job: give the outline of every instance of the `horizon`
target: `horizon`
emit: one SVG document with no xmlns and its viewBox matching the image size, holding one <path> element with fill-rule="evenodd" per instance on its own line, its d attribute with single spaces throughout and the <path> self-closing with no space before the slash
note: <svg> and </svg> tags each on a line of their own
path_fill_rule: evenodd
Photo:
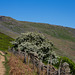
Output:
<svg viewBox="0 0 75 75">
<path fill-rule="evenodd" d="M 33 23 L 39 23 L 52 25 L 64 27 L 68 27 L 67 26 L 59 25 L 52 24 L 40 22 L 32 22 Z M 18 21 L 23 21 L 21 20 L 18 20 L 9 16 L 3 16 L 5 17 L 9 17 Z M 24 21 L 22 22 L 30 22 L 32 21 Z M 70 28 L 75 29 L 75 28 L 69 27 L 67 28 Z M 0 15 L 0 17 L 2 16 L 4 15 Z"/>
<path fill-rule="evenodd" d="M 14 1 L 16 0 L 11 1 L 9 0 L 5 1 L 7 0 L 2 0 L 0 5 L 0 15 L 4 16 L 8 16 L 20 21 L 34 22 L 39 23 L 44 23 L 48 24 L 61 26 L 66 27 L 74 28 L 75 30 L 75 21 L 74 23 L 75 17 L 75 13 L 74 15 L 75 11 L 74 9 L 75 7 L 75 3 L 74 5 L 75 1 L 73 0 L 65 0 L 67 1 L 63 0 L 59 1 L 61 0 L 42 0 L 44 1 L 40 0 L 31 0 L 33 1 L 29 0 L 28 1 L 26 0 L 20 0 L 22 1 L 18 0 Z"/>
</svg>

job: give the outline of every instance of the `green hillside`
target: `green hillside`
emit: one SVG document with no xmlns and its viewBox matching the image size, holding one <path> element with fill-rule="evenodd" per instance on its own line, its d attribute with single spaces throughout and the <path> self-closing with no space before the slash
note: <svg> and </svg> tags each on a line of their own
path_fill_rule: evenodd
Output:
<svg viewBox="0 0 75 75">
<path fill-rule="evenodd" d="M 48 24 L 42 23 L 27 22 L 25 21 L 18 21 L 10 17 L 0 16 L 0 32 L 3 32 L 5 34 L 11 34 L 12 31 L 13 33 L 12 37 L 11 35 L 8 36 L 15 38 L 15 36 L 19 36 L 17 35 L 25 32 L 38 32 L 44 34 L 49 40 L 53 42 L 53 43 L 57 49 L 56 52 L 57 54 L 62 56 L 66 56 L 73 60 L 74 62 L 75 60 L 75 29 L 67 27 L 60 26 Z"/>
<path fill-rule="evenodd" d="M 2 33 L 0 33 L 0 50 L 3 50 L 4 51 L 8 49 L 8 46 L 11 46 L 10 41 L 14 40 L 10 37 Z"/>
<path fill-rule="evenodd" d="M 42 23 L 38 23 L 28 22 L 22 21 L 18 21 L 9 17 L 1 17 L 0 20 L 2 25 L 12 30 L 13 31 L 18 32 L 16 33 L 20 33 L 30 31 L 37 31 L 43 33 L 45 33 L 54 37 L 63 39 L 73 41 L 75 42 L 75 29 L 70 28 L 66 27 L 53 25 Z"/>
</svg>

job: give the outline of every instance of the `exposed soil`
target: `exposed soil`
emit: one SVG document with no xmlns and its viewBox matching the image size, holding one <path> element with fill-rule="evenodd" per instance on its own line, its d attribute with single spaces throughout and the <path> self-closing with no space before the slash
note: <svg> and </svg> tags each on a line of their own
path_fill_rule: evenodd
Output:
<svg viewBox="0 0 75 75">
<path fill-rule="evenodd" d="M 2 54 L 2 55 L 1 54 L 0 57 L 0 75 L 4 75 L 5 73 L 5 68 L 3 64 L 4 61 L 5 63 L 5 59 L 4 56 L 2 56 L 3 55 L 5 54 L 1 51 L 0 52 Z"/>
</svg>

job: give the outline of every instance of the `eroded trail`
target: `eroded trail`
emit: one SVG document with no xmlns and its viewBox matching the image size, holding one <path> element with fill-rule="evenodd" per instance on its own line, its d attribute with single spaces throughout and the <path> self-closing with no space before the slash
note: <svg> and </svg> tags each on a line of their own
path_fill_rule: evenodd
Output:
<svg viewBox="0 0 75 75">
<path fill-rule="evenodd" d="M 0 54 L 0 75 L 4 75 L 5 74 L 5 66 L 4 66 L 3 62 L 5 62 L 5 59 L 4 56 L 1 56 L 5 54 L 1 50 L 0 53 L 2 53 Z M 3 54 L 1 55 L 1 54 Z"/>
</svg>

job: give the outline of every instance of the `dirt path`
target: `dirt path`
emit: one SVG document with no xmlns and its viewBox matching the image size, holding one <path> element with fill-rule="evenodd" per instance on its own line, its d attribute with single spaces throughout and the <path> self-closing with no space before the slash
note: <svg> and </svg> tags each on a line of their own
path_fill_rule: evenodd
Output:
<svg viewBox="0 0 75 75">
<path fill-rule="evenodd" d="M 5 60 L 4 56 L 2 56 L 3 55 L 5 54 L 1 51 L 0 52 L 2 54 L 2 55 L 1 54 L 0 57 L 0 75 L 4 75 L 5 73 L 5 65 L 4 67 L 3 62 L 5 62 Z"/>
</svg>

